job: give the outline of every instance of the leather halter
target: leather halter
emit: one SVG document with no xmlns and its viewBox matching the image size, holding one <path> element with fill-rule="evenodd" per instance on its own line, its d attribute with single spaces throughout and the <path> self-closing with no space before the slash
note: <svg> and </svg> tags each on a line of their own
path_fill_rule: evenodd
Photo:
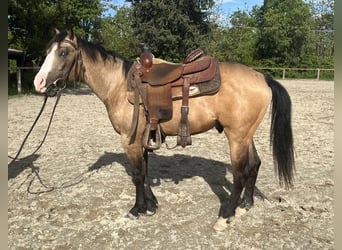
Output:
<svg viewBox="0 0 342 250">
<path fill-rule="evenodd" d="M 46 84 L 47 92 L 48 95 L 51 96 L 55 95 L 54 91 L 51 90 L 55 89 L 64 89 L 66 86 L 66 82 L 69 77 L 72 70 L 75 65 L 74 76 L 74 82 L 77 80 L 83 79 L 84 75 L 84 69 L 81 52 L 77 44 L 69 40 L 63 40 L 62 42 L 66 43 L 70 45 L 75 49 L 75 53 L 74 58 L 65 76 L 57 79 L 53 82 Z M 60 87 L 57 83 L 62 80 L 62 84 Z M 53 92 L 52 94 L 50 93 Z"/>
</svg>

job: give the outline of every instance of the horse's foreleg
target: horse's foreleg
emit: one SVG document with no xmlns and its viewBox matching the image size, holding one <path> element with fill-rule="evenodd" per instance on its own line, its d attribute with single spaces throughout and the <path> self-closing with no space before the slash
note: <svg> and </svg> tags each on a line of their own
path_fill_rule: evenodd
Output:
<svg viewBox="0 0 342 250">
<path fill-rule="evenodd" d="M 144 213 L 146 212 L 146 208 L 144 194 L 144 185 L 146 174 L 146 166 L 147 168 L 145 161 L 142 157 L 133 158 L 128 155 L 131 161 L 131 165 L 133 166 L 132 180 L 135 186 L 136 190 L 136 199 L 135 203 L 133 207 L 129 212 L 128 216 L 132 218 L 137 218 L 139 214 L 140 213 Z"/>
<path fill-rule="evenodd" d="M 147 215 L 151 215 L 155 214 L 156 210 L 158 206 L 158 203 L 156 198 L 152 191 L 149 180 L 148 175 L 148 151 L 146 150 L 144 150 L 144 156 L 145 168 L 146 172 L 144 186 L 144 195 L 146 207 L 146 213 Z"/>
<path fill-rule="evenodd" d="M 128 216 L 131 218 L 137 218 L 141 214 L 153 215 L 156 211 L 157 205 L 157 201 L 151 189 L 147 175 L 148 159 L 148 152 L 145 150 L 142 155 L 135 155 L 127 154 L 130 160 L 133 167 L 133 173 L 132 180 L 136 188 L 136 199 L 135 204 L 129 212 Z"/>
</svg>

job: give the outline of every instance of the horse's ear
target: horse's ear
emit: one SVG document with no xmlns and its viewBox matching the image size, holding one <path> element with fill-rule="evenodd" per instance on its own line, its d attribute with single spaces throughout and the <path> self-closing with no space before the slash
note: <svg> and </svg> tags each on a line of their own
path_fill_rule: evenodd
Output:
<svg viewBox="0 0 342 250">
<path fill-rule="evenodd" d="M 55 35 L 61 34 L 60 33 L 59 29 L 55 28 L 54 29 Z"/>
<path fill-rule="evenodd" d="M 67 32 L 68 39 L 69 38 L 72 40 L 74 36 L 74 33 L 72 29 L 68 29 Z"/>
<path fill-rule="evenodd" d="M 77 39 L 72 28 L 67 30 L 68 37 L 69 39 L 75 41 L 73 42 L 77 42 Z"/>
</svg>

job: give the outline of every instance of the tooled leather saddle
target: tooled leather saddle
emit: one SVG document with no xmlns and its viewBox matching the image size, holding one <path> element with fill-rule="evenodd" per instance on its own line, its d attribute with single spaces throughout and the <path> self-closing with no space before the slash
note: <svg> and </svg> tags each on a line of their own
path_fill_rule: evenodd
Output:
<svg viewBox="0 0 342 250">
<path fill-rule="evenodd" d="M 139 105 L 142 104 L 144 108 L 146 116 L 146 126 L 144 131 L 142 144 L 144 148 L 151 151 L 159 149 L 165 138 L 161 130 L 160 123 L 170 120 L 173 114 L 173 100 L 182 100 L 181 113 L 181 118 L 179 124 L 177 140 L 177 145 L 184 147 L 192 144 L 190 133 L 188 117 L 189 109 L 189 98 L 204 95 L 215 94 L 218 90 L 220 86 L 220 76 L 218 68 L 218 60 L 209 56 L 202 56 L 203 52 L 200 48 L 193 51 L 184 59 L 182 63 L 173 63 L 154 57 L 147 45 L 144 45 L 140 56 L 131 68 L 128 77 L 128 101 L 134 105 L 133 117 L 130 132 L 130 143 L 134 143 L 139 116 Z"/>
</svg>

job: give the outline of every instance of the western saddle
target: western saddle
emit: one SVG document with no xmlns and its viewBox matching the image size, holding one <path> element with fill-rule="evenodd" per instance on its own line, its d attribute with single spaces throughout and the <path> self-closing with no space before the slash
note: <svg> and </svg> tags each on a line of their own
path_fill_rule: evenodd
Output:
<svg viewBox="0 0 342 250">
<path fill-rule="evenodd" d="M 130 69 L 128 83 L 128 101 L 134 105 L 133 116 L 130 133 L 130 143 L 134 142 L 139 116 L 139 105 L 142 104 L 144 108 L 146 117 L 146 125 L 143 136 L 143 147 L 151 151 L 159 149 L 165 138 L 160 127 L 160 123 L 170 120 L 173 114 L 173 100 L 182 99 L 181 113 L 177 139 L 177 145 L 184 147 L 192 144 L 190 133 L 188 117 L 189 109 L 189 98 L 197 96 L 213 94 L 217 92 L 220 86 L 220 78 L 217 59 L 207 56 L 202 56 L 203 52 L 200 48 L 193 51 L 184 59 L 182 63 L 173 63 L 154 57 L 147 45 L 144 45 L 140 56 Z"/>
</svg>

